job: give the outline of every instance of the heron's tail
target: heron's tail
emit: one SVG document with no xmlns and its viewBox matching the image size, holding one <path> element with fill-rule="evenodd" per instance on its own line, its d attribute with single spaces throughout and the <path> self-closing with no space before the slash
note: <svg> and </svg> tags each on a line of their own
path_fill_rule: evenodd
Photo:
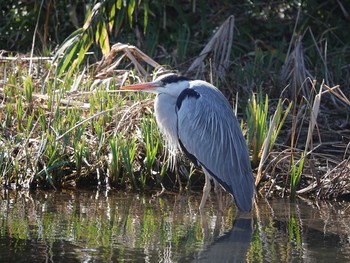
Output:
<svg viewBox="0 0 350 263">
<path fill-rule="evenodd" d="M 246 212 L 250 211 L 252 208 L 255 191 L 254 177 L 253 176 L 251 172 L 248 172 L 243 178 L 243 179 L 240 184 L 241 185 L 237 185 L 231 189 L 235 200 L 235 202 L 239 210 L 239 211 Z"/>
</svg>

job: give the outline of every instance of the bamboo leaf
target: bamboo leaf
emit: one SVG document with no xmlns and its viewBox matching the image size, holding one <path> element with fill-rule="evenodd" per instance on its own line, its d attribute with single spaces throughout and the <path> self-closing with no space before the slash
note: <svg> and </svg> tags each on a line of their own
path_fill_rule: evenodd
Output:
<svg viewBox="0 0 350 263">
<path fill-rule="evenodd" d="M 117 6 L 118 2 L 115 2 L 112 6 L 110 12 L 109 11 L 108 23 L 109 21 L 108 25 L 108 28 L 109 32 L 112 32 L 115 20 Z"/>
<path fill-rule="evenodd" d="M 57 67 L 57 75 L 60 76 L 65 70 L 68 66 L 69 65 L 71 64 L 73 59 L 76 55 L 78 48 L 79 46 L 80 48 L 80 42 L 76 42 L 78 43 L 74 43 L 74 45 L 70 46 L 67 55 L 62 58 L 59 63 Z"/>
<path fill-rule="evenodd" d="M 129 19 L 130 27 L 132 27 L 132 22 L 133 18 L 132 16 L 134 12 L 136 4 L 136 0 L 130 0 L 128 7 L 128 17 Z"/>
<path fill-rule="evenodd" d="M 53 59 L 53 63 L 54 62 L 64 54 L 66 53 L 67 49 L 69 49 L 75 42 L 79 41 L 79 40 L 84 32 L 84 30 L 83 28 L 79 28 L 66 38 L 57 51 Z"/>
<path fill-rule="evenodd" d="M 103 54 L 104 55 L 108 54 L 110 51 L 109 39 L 107 30 L 106 25 L 102 20 L 99 24 L 98 22 L 96 33 L 96 41 L 98 41 L 100 47 Z"/>
<path fill-rule="evenodd" d="M 123 0 L 118 0 L 116 3 L 118 9 L 120 10 L 121 9 Z"/>
<path fill-rule="evenodd" d="M 144 34 L 146 34 L 147 24 L 148 26 L 148 20 L 149 6 L 149 2 L 150 1 L 146 0 L 144 2 Z"/>
<path fill-rule="evenodd" d="M 126 9 L 122 9 L 118 11 L 118 15 L 116 16 L 115 27 L 115 34 L 118 34 L 120 31 L 122 27 L 126 13 Z"/>
<path fill-rule="evenodd" d="M 97 3 L 93 8 L 90 15 L 86 20 L 84 24 L 83 29 L 85 30 L 90 26 L 91 22 L 93 19 L 97 14 L 99 10 L 102 5 L 101 3 Z"/>
<path fill-rule="evenodd" d="M 83 38 L 79 44 L 79 50 L 77 58 L 74 61 L 71 66 L 69 70 L 69 75 L 73 75 L 72 74 L 77 66 L 80 65 L 84 58 L 86 53 L 90 47 L 92 43 L 92 41 L 86 33 L 83 37 Z"/>
</svg>

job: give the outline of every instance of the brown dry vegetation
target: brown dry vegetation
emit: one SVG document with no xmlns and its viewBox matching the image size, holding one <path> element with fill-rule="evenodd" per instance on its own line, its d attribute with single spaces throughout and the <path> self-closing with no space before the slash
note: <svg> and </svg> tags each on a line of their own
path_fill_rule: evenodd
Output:
<svg viewBox="0 0 350 263">
<path fill-rule="evenodd" d="M 134 46 L 118 43 L 104 49 L 102 59 L 90 64 L 86 51 L 82 53 L 83 59 L 70 61 L 66 58 L 76 50 L 67 41 L 59 47 L 55 57 L 37 57 L 4 51 L 0 52 L 0 175 L 3 185 L 13 187 L 66 187 L 85 185 L 120 188 L 149 189 L 165 187 L 169 189 L 183 185 L 192 186 L 198 183 L 198 172 L 193 169 L 186 160 L 181 159 L 176 170 L 166 169 L 168 162 L 160 136 L 154 125 L 152 110 L 152 98 L 142 95 L 131 95 L 120 92 L 117 88 L 127 83 L 148 80 L 170 70 L 170 66 L 161 66 L 162 58 L 169 56 L 164 47 L 159 45 L 154 58 Z M 327 40 L 314 36 L 311 26 L 301 34 L 296 30 L 300 18 L 297 13 L 291 39 L 280 50 L 267 42 L 255 40 L 254 48 L 239 56 L 234 53 L 246 43 L 235 40 L 242 27 L 234 16 L 228 16 L 190 61 L 175 64 L 180 72 L 194 78 L 206 79 L 219 87 L 231 102 L 235 102 L 244 133 L 248 136 L 248 131 L 254 129 L 246 121 L 250 117 L 246 111 L 253 92 L 257 97 L 269 94 L 265 136 L 261 149 L 254 148 L 255 140 L 249 141 L 249 147 L 256 152 L 260 162 L 254 168 L 259 193 L 267 196 L 278 195 L 282 196 L 294 194 L 291 185 L 294 179 L 296 195 L 322 199 L 350 199 L 350 119 L 349 65 L 345 63 L 348 55 L 347 46 L 331 50 L 332 54 L 328 55 Z M 291 107 L 274 145 L 269 143 L 276 130 L 275 116 L 277 111 L 279 97 L 284 101 L 281 110 L 285 111 L 291 102 Z M 156 148 L 155 159 L 149 165 L 149 169 L 143 168 L 150 157 L 146 152 Z M 338 64 L 331 64 L 329 60 L 341 55 Z M 113 160 L 113 140 L 116 140 L 116 154 Z M 74 40 L 75 34 L 66 39 Z"/>
</svg>

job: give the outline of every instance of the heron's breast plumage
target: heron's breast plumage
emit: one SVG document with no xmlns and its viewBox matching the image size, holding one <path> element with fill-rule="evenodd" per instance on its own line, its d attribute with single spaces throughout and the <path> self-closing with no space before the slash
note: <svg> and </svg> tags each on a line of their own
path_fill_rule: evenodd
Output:
<svg viewBox="0 0 350 263">
<path fill-rule="evenodd" d="M 159 93 L 155 100 L 155 104 L 154 104 L 156 120 L 161 133 L 162 133 L 165 138 L 167 146 L 172 153 L 176 153 L 177 148 L 179 147 L 178 143 L 177 126 L 177 116 L 175 110 L 176 98 L 168 94 L 164 93 Z"/>
</svg>

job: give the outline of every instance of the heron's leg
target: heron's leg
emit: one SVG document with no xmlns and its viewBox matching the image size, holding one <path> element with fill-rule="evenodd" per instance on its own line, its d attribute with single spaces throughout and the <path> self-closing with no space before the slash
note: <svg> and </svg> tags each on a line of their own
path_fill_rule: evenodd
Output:
<svg viewBox="0 0 350 263">
<path fill-rule="evenodd" d="M 178 166 L 175 166 L 176 180 L 176 181 L 179 185 L 179 193 L 181 194 L 183 189 L 182 187 L 182 183 L 180 177 Z"/>
<path fill-rule="evenodd" d="M 205 184 L 203 188 L 203 193 L 201 201 L 199 208 L 199 210 L 201 210 L 203 209 L 209 194 L 211 189 L 211 183 L 210 181 L 211 177 L 206 173 L 208 172 L 204 171 L 205 175 Z"/>
<path fill-rule="evenodd" d="M 218 207 L 218 211 L 222 212 L 223 211 L 222 196 L 222 190 L 220 185 L 215 179 L 214 181 L 214 185 L 215 183 L 214 190 L 216 194 L 217 201 Z"/>
<path fill-rule="evenodd" d="M 201 218 L 202 227 L 203 235 L 203 241 L 205 241 L 209 240 L 209 230 L 207 217 L 206 213 L 203 210 L 199 210 Z"/>
</svg>

